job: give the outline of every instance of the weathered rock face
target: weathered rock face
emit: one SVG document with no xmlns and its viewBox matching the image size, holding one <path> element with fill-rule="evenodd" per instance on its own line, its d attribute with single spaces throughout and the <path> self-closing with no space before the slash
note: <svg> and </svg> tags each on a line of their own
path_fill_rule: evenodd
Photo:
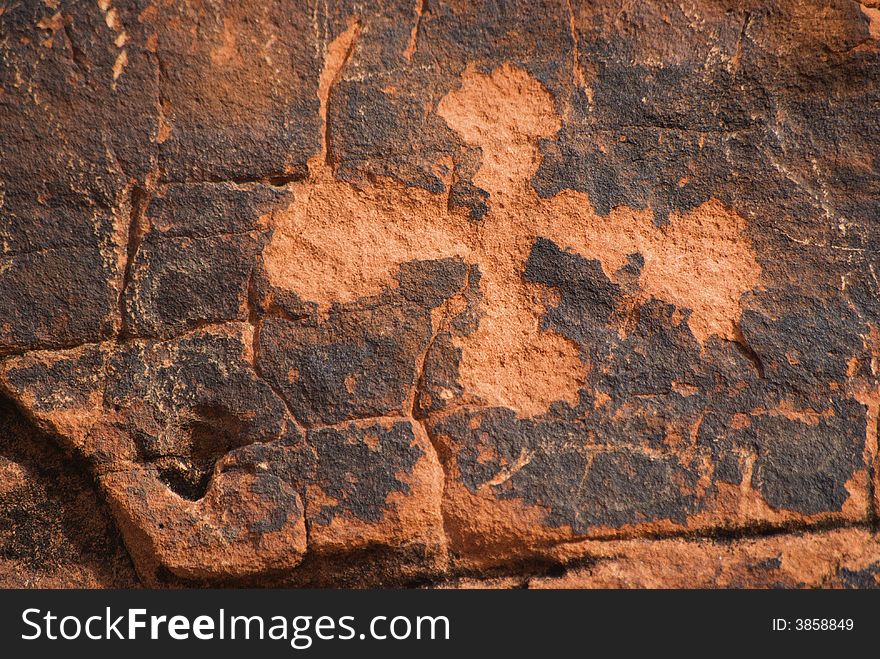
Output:
<svg viewBox="0 0 880 659">
<path fill-rule="evenodd" d="M 33 432 L 57 442 L 51 468 L 96 483 L 144 584 L 300 584 L 428 583 L 470 575 L 515 575 L 535 586 L 874 585 L 879 560 L 874 525 L 880 368 L 880 4 L 870 1 L 508 2 L 400 1 L 364 8 L 361 3 L 44 1 L 0 7 L 0 388 L 7 401 L 0 515 L 30 515 L 10 503 L 23 487 L 37 509 L 54 496 L 27 467 Z M 76 571 L 34 567 L 34 583 L 130 584 L 124 555 L 112 579 L 78 548 L 44 539 L 47 517 L 3 549 L 3 583 L 15 583 L 24 537 Z M 109 516 L 95 532 L 114 557 L 120 552 Z M 569 565 L 564 579 L 542 570 L 549 565 Z"/>
<path fill-rule="evenodd" d="M 133 588 L 139 583 L 128 554 L 106 506 L 92 485 L 81 460 L 62 451 L 53 440 L 33 427 L 7 399 L 0 402 L 0 583 L 7 588 L 43 588 L 84 587 Z"/>
</svg>

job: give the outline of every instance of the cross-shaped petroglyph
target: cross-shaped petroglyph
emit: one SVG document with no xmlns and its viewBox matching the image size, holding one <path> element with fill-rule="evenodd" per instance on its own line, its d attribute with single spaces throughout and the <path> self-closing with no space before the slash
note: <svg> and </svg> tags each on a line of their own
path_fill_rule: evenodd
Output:
<svg viewBox="0 0 880 659">
<path fill-rule="evenodd" d="M 638 253 L 645 261 L 639 275 L 639 297 L 656 297 L 690 313 L 687 324 L 701 345 L 712 335 L 735 341 L 742 293 L 758 287 L 761 270 L 747 237 L 745 219 L 712 200 L 685 214 L 671 214 L 669 224 L 662 228 L 653 225 L 651 209 L 614 208 L 606 218 L 595 214 L 585 193 L 567 192 L 541 200 L 529 184 L 541 161 L 538 139 L 553 137 L 561 126 L 551 94 L 537 81 L 515 66 L 504 65 L 485 75 L 470 67 L 463 73 L 460 88 L 445 95 L 434 110 L 467 144 L 481 148 L 482 161 L 473 183 L 489 193 L 489 212 L 479 224 L 471 221 L 461 212 L 449 211 L 446 197 L 382 178 L 361 188 L 335 179 L 324 152 L 311 161 L 308 181 L 293 185 L 294 199 L 287 211 L 278 215 L 273 239 L 263 255 L 271 283 L 325 309 L 335 302 L 348 302 L 392 286 L 398 265 L 411 260 L 457 257 L 480 268 L 482 300 L 479 330 L 458 342 L 462 353 L 459 377 L 466 391 L 486 404 L 510 407 L 525 416 L 540 414 L 555 400 L 576 401 L 578 390 L 590 365 L 583 362 L 577 345 L 539 324 L 552 297 L 548 291 L 523 281 L 524 264 L 535 241 L 541 236 L 585 258 L 599 260 L 605 274 L 614 282 L 632 254 Z M 330 45 L 319 91 L 324 122 L 331 88 L 352 50 L 358 28 L 352 27 Z M 454 174 L 447 168 L 447 190 Z"/>
</svg>

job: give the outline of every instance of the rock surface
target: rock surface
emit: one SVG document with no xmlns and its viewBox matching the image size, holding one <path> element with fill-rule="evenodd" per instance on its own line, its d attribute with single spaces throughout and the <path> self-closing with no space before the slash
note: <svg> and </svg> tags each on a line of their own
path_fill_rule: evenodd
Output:
<svg viewBox="0 0 880 659">
<path fill-rule="evenodd" d="M 45 0 L 0 6 L 0 518 L 0 582 L 4 585 L 346 585 L 407 584 L 570 586 L 876 586 L 880 369 L 880 7 L 874 0 L 625 2 L 396 0 L 383 3 L 196 2 Z"/>
</svg>

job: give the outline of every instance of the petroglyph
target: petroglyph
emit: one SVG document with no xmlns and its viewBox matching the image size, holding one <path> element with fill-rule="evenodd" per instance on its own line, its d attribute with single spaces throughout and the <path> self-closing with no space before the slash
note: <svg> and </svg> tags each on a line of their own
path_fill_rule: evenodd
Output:
<svg viewBox="0 0 880 659">
<path fill-rule="evenodd" d="M 458 257 L 479 268 L 482 297 L 478 331 L 457 341 L 462 353 L 459 377 L 465 389 L 484 404 L 509 407 L 528 417 L 542 413 L 556 400 L 575 402 L 588 365 L 575 344 L 540 324 L 552 296 L 540 286 L 523 282 L 524 264 L 535 241 L 542 236 L 584 257 L 598 260 L 612 282 L 631 254 L 645 260 L 639 278 L 641 299 L 655 298 L 674 304 L 688 316 L 689 328 L 701 343 L 713 335 L 735 341 L 742 294 L 760 286 L 760 268 L 747 238 L 745 220 L 713 199 L 686 214 L 673 214 L 664 229 L 653 225 L 651 209 L 615 208 L 607 218 L 596 215 L 586 194 L 570 191 L 542 200 L 528 183 L 542 162 L 537 140 L 554 136 L 561 126 L 551 96 L 535 79 L 513 65 L 504 65 L 485 75 L 469 67 L 462 76 L 460 88 L 445 95 L 435 110 L 467 143 L 480 148 L 483 157 L 473 183 L 489 193 L 489 211 L 479 223 L 448 207 L 446 197 L 385 179 L 357 187 L 336 179 L 324 156 L 311 160 L 308 180 L 293 185 L 294 199 L 287 211 L 278 214 L 275 235 L 263 254 L 271 284 L 291 291 L 325 310 L 335 303 L 349 302 L 393 286 L 398 265 L 412 260 Z M 331 85 L 352 46 L 354 26 L 331 43 L 319 93 L 325 125 Z"/>
</svg>

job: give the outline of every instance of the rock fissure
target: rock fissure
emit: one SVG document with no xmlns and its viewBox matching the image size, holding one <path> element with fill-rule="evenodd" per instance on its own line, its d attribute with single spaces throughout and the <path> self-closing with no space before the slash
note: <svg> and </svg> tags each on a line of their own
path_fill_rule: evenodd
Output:
<svg viewBox="0 0 880 659">
<path fill-rule="evenodd" d="M 126 233 L 124 258 L 118 296 L 118 303 L 120 318 L 118 337 L 123 339 L 130 333 L 125 320 L 129 317 L 125 304 L 125 295 L 132 279 L 132 266 L 141 243 L 146 233 L 144 223 L 147 207 L 150 199 L 150 195 L 145 188 L 136 185 L 132 187 L 130 195 L 130 219 Z"/>
</svg>

